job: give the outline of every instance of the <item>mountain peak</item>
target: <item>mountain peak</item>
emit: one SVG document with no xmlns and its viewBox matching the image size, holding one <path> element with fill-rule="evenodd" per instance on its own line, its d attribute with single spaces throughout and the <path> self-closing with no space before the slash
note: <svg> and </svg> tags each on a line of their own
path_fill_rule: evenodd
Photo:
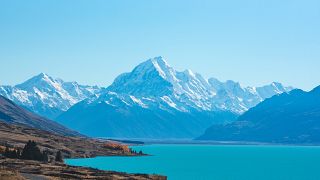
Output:
<svg viewBox="0 0 320 180">
<path fill-rule="evenodd" d="M 158 66 L 156 65 L 163 66 L 169 66 L 165 59 L 161 56 L 159 56 L 157 57 L 151 58 L 143 62 L 139 65 L 137 66 L 143 65 L 147 65 L 145 64 L 149 65 Z"/>
<path fill-rule="evenodd" d="M 42 84 L 43 86 L 43 83 L 50 84 L 54 83 L 55 81 L 54 79 L 45 73 L 41 73 L 37 75 L 18 85 L 16 85 L 16 87 L 23 88 L 29 88 L 37 85 L 38 84 Z"/>
<path fill-rule="evenodd" d="M 309 92 L 313 93 L 319 93 L 320 95 L 320 86 L 318 86 L 316 87 Z"/>
<path fill-rule="evenodd" d="M 48 74 L 41 72 L 41 73 L 36 76 L 43 77 L 48 77 Z"/>
<path fill-rule="evenodd" d="M 158 57 L 156 57 L 148 60 L 147 62 L 151 62 L 153 66 L 154 67 L 159 71 L 166 71 L 164 70 L 169 69 L 171 68 L 169 64 L 160 56 Z"/>
<path fill-rule="evenodd" d="M 114 81 L 110 87 L 106 88 L 110 91 L 125 93 L 132 95 L 150 95 L 154 96 L 162 94 L 162 95 L 167 94 L 172 91 L 172 86 L 171 82 L 175 80 L 175 70 L 171 67 L 168 64 L 161 56 L 149 59 L 143 62 L 137 66 L 129 73 L 125 73 L 118 76 Z"/>
<path fill-rule="evenodd" d="M 133 73 L 141 75 L 143 74 L 147 74 L 155 72 L 157 72 L 162 78 L 167 80 L 173 74 L 174 70 L 161 56 L 153 58 L 152 58 L 138 65 L 133 71 Z"/>
<path fill-rule="evenodd" d="M 277 87 L 283 87 L 283 85 L 281 83 L 277 82 L 272 82 L 271 85 Z"/>
<path fill-rule="evenodd" d="M 155 57 L 148 60 L 154 62 L 152 63 L 164 64 L 168 65 L 168 64 L 165 59 L 161 56 L 157 56 L 159 57 Z"/>
<path fill-rule="evenodd" d="M 41 73 L 35 76 L 28 80 L 33 80 L 31 79 L 35 80 L 39 80 L 50 81 L 54 81 L 56 80 L 47 74 L 45 73 Z"/>
<path fill-rule="evenodd" d="M 300 96 L 301 94 L 308 93 L 300 89 L 295 89 L 291 91 L 286 94 L 292 95 L 296 95 Z"/>
<path fill-rule="evenodd" d="M 53 79 L 51 80 L 55 79 L 53 78 L 46 73 L 40 72 L 42 73 L 38 73 L 40 74 L 34 76 L 31 78 L 29 79 Z"/>
<path fill-rule="evenodd" d="M 41 73 L 35 76 L 28 80 L 34 79 L 35 80 L 48 79 L 52 79 L 48 74 L 44 73 Z"/>
<path fill-rule="evenodd" d="M 195 77 L 196 75 L 189 69 L 188 69 L 183 72 L 189 76 Z"/>
</svg>

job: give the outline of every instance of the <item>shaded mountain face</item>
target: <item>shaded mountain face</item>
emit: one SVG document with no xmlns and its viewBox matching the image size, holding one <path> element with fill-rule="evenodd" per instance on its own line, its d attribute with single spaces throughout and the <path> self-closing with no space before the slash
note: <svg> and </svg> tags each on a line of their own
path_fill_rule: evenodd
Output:
<svg viewBox="0 0 320 180">
<path fill-rule="evenodd" d="M 80 136 L 80 134 L 74 131 L 68 129 L 61 125 L 57 123 L 39 116 L 32 113 L 20 107 L 8 99 L 2 96 L 0 96 L 0 121 L 3 121 L 10 124 L 20 125 L 28 127 L 30 127 L 43 130 L 62 135 L 71 136 Z"/>
<path fill-rule="evenodd" d="M 57 118 L 57 121 L 69 127 L 91 136 L 130 138 L 193 138 L 200 135 L 209 126 L 216 123 L 221 123 L 232 121 L 239 115 L 267 98 L 277 94 L 293 89 L 289 87 L 284 87 L 279 83 L 273 83 L 264 87 L 243 87 L 238 83 L 232 81 L 222 82 L 216 79 L 205 79 L 201 75 L 188 70 L 181 72 L 177 71 L 168 65 L 160 56 L 146 61 L 134 68 L 132 72 L 123 74 L 116 78 L 112 85 L 102 91 L 99 96 L 93 96 L 77 104 Z"/>
<path fill-rule="evenodd" d="M 73 105 L 95 94 L 99 93 L 100 88 L 96 86 L 88 86 L 80 85 L 75 82 L 65 82 L 59 79 L 54 79 L 46 74 L 42 73 L 34 77 L 21 84 L 14 86 L 0 86 L 0 95 L 1 95 L 7 98 L 31 111 L 48 118 L 53 119 L 59 115 L 63 112 L 67 110 Z"/>
<path fill-rule="evenodd" d="M 145 108 L 136 105 L 132 106 L 127 105 L 121 106 L 114 106 L 103 102 L 95 104 L 87 104 L 87 101 L 83 101 L 69 109 L 66 113 L 62 114 L 58 119 L 58 121 L 67 127 L 69 127 L 89 136 L 96 137 L 130 138 L 137 138 L 145 139 L 147 138 L 156 139 L 187 138 L 192 138 L 197 136 L 213 123 L 229 121 L 233 120 L 238 116 L 229 112 L 204 112 L 196 111 L 188 113 L 175 110 L 168 111 L 160 109 L 153 109 Z"/>
<path fill-rule="evenodd" d="M 238 120 L 232 123 L 224 125 L 215 125 L 208 129 L 205 134 L 198 139 L 205 140 L 230 141 L 252 141 L 259 142 L 292 143 L 305 143 L 316 144 L 320 143 L 320 86 L 309 92 L 305 92 L 301 90 L 294 90 L 288 93 L 285 93 L 278 95 L 266 100 L 239 117 Z"/>
</svg>

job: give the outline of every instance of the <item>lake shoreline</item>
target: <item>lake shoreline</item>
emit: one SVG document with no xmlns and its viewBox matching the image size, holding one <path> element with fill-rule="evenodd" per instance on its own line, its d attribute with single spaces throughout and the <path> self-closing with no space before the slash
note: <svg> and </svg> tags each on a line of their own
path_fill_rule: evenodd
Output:
<svg viewBox="0 0 320 180">
<path fill-rule="evenodd" d="M 308 179 L 319 179 L 320 177 L 316 163 L 320 161 L 320 147 L 310 148 L 306 146 L 267 146 L 245 145 L 227 145 L 181 144 L 147 144 L 143 146 L 132 146 L 133 149 L 143 151 L 152 156 L 140 157 L 99 157 L 87 159 L 72 159 L 66 160 L 67 164 L 72 165 L 96 168 L 103 170 L 110 170 L 119 172 L 153 174 L 167 175 L 168 179 L 175 180 L 183 179 L 187 180 L 200 179 L 237 179 L 241 180 L 256 179 L 266 180 L 275 179 L 293 180 Z"/>
<path fill-rule="evenodd" d="M 163 144 L 170 145 L 168 144 L 176 145 L 180 145 L 178 144 L 185 145 L 193 145 L 191 144 L 198 145 L 246 145 L 251 146 L 249 145 L 264 146 L 320 146 L 320 143 L 278 143 L 260 142 L 240 141 L 212 141 L 202 140 L 182 139 L 184 140 L 174 139 L 163 140 L 157 139 L 108 139 L 106 140 L 111 140 L 119 142 L 127 142 L 123 144 L 125 144 L 131 146 L 141 146 L 153 144 Z"/>
<path fill-rule="evenodd" d="M 145 180 L 149 179 L 160 180 L 165 180 L 168 179 L 164 176 L 152 174 L 135 173 L 117 172 L 116 171 L 100 170 L 95 168 L 79 166 L 75 166 L 69 165 L 62 163 L 45 163 L 37 161 L 26 160 L 16 159 L 0 158 L 0 180 L 3 175 L 10 176 L 14 174 L 23 178 L 20 179 L 57 179 L 93 179 L 124 179 Z"/>
</svg>

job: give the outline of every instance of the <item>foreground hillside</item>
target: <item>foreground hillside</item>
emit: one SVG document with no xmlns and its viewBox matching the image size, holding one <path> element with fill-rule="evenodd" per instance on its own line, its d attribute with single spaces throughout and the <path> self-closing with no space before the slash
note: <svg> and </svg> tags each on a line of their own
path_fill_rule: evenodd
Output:
<svg viewBox="0 0 320 180">
<path fill-rule="evenodd" d="M 59 135 L 45 131 L 27 127 L 7 124 L 0 121 L 0 150 L 6 146 L 18 148 L 23 148 L 26 143 L 30 140 L 32 140 L 36 142 L 42 150 L 48 150 L 52 154 L 59 150 L 63 153 L 65 158 L 72 158 L 77 157 L 81 158 L 99 156 L 104 156 L 123 155 L 130 156 L 132 155 L 126 146 L 118 146 L 121 148 L 115 148 L 112 142 L 94 139 L 83 137 L 71 137 Z"/>
<path fill-rule="evenodd" d="M 165 176 L 154 175 L 138 174 L 129 174 L 117 172 L 109 171 L 103 171 L 91 168 L 80 167 L 70 166 L 59 163 L 43 163 L 35 161 L 20 160 L 14 159 L 8 159 L 0 158 L 0 179 L 9 180 L 24 180 L 28 179 L 51 180 L 55 179 L 56 180 L 62 179 L 67 180 L 91 179 L 92 180 L 123 180 L 127 179 L 134 180 L 166 180 Z"/>
<path fill-rule="evenodd" d="M 80 136 L 80 134 L 65 127 L 55 122 L 39 116 L 28 111 L 22 108 L 14 103 L 8 99 L 0 95 L 0 120 L 7 123 L 12 124 L 21 125 L 34 128 L 43 130 L 62 135 L 71 136 Z"/>
<path fill-rule="evenodd" d="M 83 158 L 99 156 L 135 156 L 140 155 L 131 152 L 128 146 L 119 144 L 109 141 L 105 141 L 81 137 L 69 137 L 27 127 L 8 124 L 0 121 L 0 154 L 3 153 L 6 147 L 17 149 L 22 149 L 28 140 L 36 141 L 40 149 L 49 153 L 50 158 L 51 160 L 57 151 L 61 151 L 65 159 L 66 158 Z M 164 176 L 122 173 L 106 171 L 102 171 L 95 169 L 89 168 L 66 166 L 68 165 L 53 162 L 49 163 L 17 159 L 11 159 L 0 157 L 0 179 L 61 179 L 135 179 L 139 180 L 150 179 L 167 179 Z"/>
<path fill-rule="evenodd" d="M 205 134 L 197 139 L 204 140 L 227 141 L 250 141 L 259 142 L 282 143 L 313 144 L 320 144 L 320 86 L 309 92 L 305 92 L 301 90 L 296 90 L 276 96 L 266 100 L 239 117 L 238 120 L 232 123 L 224 125 L 215 125 L 208 129 Z"/>
<path fill-rule="evenodd" d="M 78 167 L 73 167 L 51 161 L 57 152 L 61 152 L 64 158 L 83 158 L 99 156 L 132 156 L 143 155 L 131 151 L 128 146 L 109 141 L 100 140 L 88 138 L 66 128 L 54 122 L 33 114 L 16 105 L 12 102 L 4 97 L 0 96 L 0 154 L 5 154 L 7 148 L 21 151 L 29 140 L 37 142 L 39 149 L 43 152 L 47 152 L 50 163 L 17 159 L 11 159 L 0 157 L 0 179 L 74 179 L 165 179 L 165 177 L 149 175 L 145 175 L 129 174 L 113 172 L 101 171 L 94 169 Z"/>
</svg>

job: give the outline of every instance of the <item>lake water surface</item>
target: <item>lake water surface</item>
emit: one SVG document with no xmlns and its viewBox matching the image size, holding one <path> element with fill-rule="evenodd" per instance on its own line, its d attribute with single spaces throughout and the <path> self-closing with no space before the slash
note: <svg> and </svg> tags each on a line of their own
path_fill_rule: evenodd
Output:
<svg viewBox="0 0 320 180">
<path fill-rule="evenodd" d="M 153 156 L 137 157 L 100 157 L 88 159 L 72 159 L 66 160 L 67 164 L 71 165 L 92 167 L 104 170 L 111 170 L 123 172 L 136 173 L 160 174 L 168 176 L 169 180 L 234 180 L 320 180 L 320 147 L 280 146 L 248 146 L 228 145 L 224 146 L 220 145 L 148 145 L 144 146 L 138 146 L 132 148 L 138 151 L 142 151 Z"/>
</svg>

